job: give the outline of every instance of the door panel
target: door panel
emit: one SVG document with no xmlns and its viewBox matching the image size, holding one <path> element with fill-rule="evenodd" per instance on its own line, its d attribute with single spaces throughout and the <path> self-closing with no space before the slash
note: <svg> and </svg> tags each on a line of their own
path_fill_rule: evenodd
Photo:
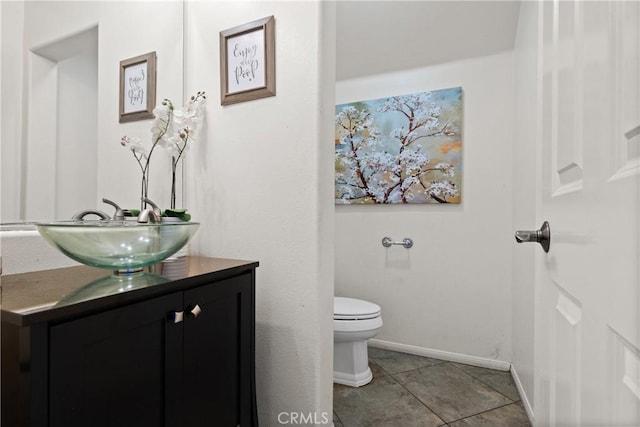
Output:
<svg viewBox="0 0 640 427">
<path fill-rule="evenodd" d="M 182 355 L 182 325 L 167 322 L 167 314 L 182 307 L 182 293 L 169 295 L 54 326 L 50 328 L 49 426 L 54 427 L 127 427 L 154 427 L 170 425 L 167 420 L 175 420 L 178 414 L 171 407 L 180 388 L 172 372 L 181 373 Z"/>
<path fill-rule="evenodd" d="M 540 182 L 539 217 L 551 223 L 551 251 L 537 254 L 538 270 L 536 300 L 536 383 L 535 402 L 536 424 L 556 426 L 607 425 L 640 426 L 639 336 L 638 319 L 640 296 L 638 289 L 639 186 L 638 137 L 629 138 L 624 134 L 640 124 L 640 44 L 639 33 L 640 13 L 637 2 L 597 1 L 540 1 L 539 130 L 542 172 Z"/>
<path fill-rule="evenodd" d="M 251 384 L 250 367 L 252 363 L 252 327 L 253 323 L 252 284 L 252 275 L 244 275 L 185 292 L 185 303 L 189 310 L 196 306 L 201 310 L 197 316 L 189 315 L 184 324 L 184 394 L 185 414 L 182 427 L 196 427 L 214 424 L 221 427 L 231 427 L 252 425 L 252 420 L 247 417 L 251 414 Z"/>
<path fill-rule="evenodd" d="M 613 109 L 613 119 L 616 129 L 623 129 L 623 136 L 613 131 L 612 138 L 614 142 L 612 156 L 613 178 L 624 178 L 637 172 L 640 154 L 640 133 L 635 132 L 635 136 L 625 135 L 639 127 L 640 107 L 639 99 L 640 84 L 640 2 L 634 1 L 632 2 L 621 2 L 615 9 L 612 18 L 613 33 L 619 44 L 612 63 L 612 72 L 620 87 L 621 95 L 617 99 Z"/>
</svg>

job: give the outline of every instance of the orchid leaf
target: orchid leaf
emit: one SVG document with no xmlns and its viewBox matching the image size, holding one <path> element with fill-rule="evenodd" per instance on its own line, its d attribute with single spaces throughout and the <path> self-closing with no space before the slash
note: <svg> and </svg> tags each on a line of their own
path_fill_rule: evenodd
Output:
<svg viewBox="0 0 640 427">
<path fill-rule="evenodd" d="M 187 222 L 191 220 L 191 216 L 188 212 L 187 214 L 187 209 L 167 209 L 163 212 L 162 216 L 165 217 L 175 217 L 179 218 L 183 221 Z"/>
</svg>

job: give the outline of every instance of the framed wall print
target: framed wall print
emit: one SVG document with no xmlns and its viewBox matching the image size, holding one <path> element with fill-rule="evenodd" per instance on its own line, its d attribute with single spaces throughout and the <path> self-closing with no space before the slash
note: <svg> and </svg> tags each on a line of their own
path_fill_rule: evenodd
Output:
<svg viewBox="0 0 640 427">
<path fill-rule="evenodd" d="M 220 43 L 221 105 L 225 105 L 257 99 L 271 96 L 275 96 L 275 50 L 274 17 L 270 16 L 220 32 Z"/>
<path fill-rule="evenodd" d="M 335 140 L 330 143 L 335 146 L 335 204 L 460 204 L 462 195 L 463 94 L 462 86 L 424 92 L 351 102 L 336 106 Z"/>
<path fill-rule="evenodd" d="M 156 101 L 156 51 L 120 61 L 119 115 L 119 123 L 148 119 L 155 117 L 152 112 Z"/>
</svg>

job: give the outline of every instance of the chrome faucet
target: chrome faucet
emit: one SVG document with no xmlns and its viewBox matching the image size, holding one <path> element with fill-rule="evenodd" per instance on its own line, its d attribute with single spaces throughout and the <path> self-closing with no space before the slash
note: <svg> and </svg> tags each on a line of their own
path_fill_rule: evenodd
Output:
<svg viewBox="0 0 640 427">
<path fill-rule="evenodd" d="M 74 220 L 83 220 L 85 216 L 93 214 L 99 216 L 101 220 L 110 220 L 110 217 L 105 212 L 97 210 L 85 210 L 79 212 L 72 216 L 73 221 Z"/>
<path fill-rule="evenodd" d="M 111 219 L 113 220 L 120 221 L 124 220 L 125 214 L 124 216 L 124 211 L 114 202 L 105 198 L 102 199 L 103 203 L 104 203 L 108 204 L 114 207 L 116 210 L 112 218 Z"/>
<path fill-rule="evenodd" d="M 90 215 L 97 215 L 102 220 L 113 220 L 120 221 L 124 220 L 124 211 L 114 202 L 103 197 L 102 202 L 113 206 L 116 210 L 113 217 L 109 217 L 109 215 L 102 211 L 98 210 L 84 210 L 77 213 L 71 218 L 74 220 L 83 220 L 85 216 Z"/>
<path fill-rule="evenodd" d="M 153 208 L 146 208 L 138 214 L 137 222 L 142 223 L 150 223 L 148 222 L 156 223 L 160 223 L 162 220 L 162 213 L 159 207 L 153 202 L 149 199 L 145 197 L 141 199 L 147 204 Z"/>
<path fill-rule="evenodd" d="M 102 220 L 125 221 L 125 212 L 114 202 L 103 197 L 102 201 L 107 204 L 113 206 L 116 210 L 112 218 L 109 215 L 102 211 L 96 210 L 84 210 L 77 213 L 71 218 L 74 220 L 83 220 L 86 215 L 97 215 Z M 141 198 L 146 204 L 152 206 L 146 208 L 138 214 L 137 223 L 161 223 L 162 212 L 158 206 L 148 198 Z"/>
</svg>

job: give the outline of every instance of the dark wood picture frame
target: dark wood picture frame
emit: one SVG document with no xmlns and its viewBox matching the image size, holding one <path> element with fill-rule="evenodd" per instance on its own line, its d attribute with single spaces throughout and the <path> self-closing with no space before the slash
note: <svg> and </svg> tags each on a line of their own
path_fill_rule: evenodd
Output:
<svg viewBox="0 0 640 427">
<path fill-rule="evenodd" d="M 220 63 L 221 85 L 221 105 L 227 105 L 276 95 L 275 72 L 275 24 L 274 15 L 225 30 L 220 32 Z M 232 68 L 233 74 L 228 71 Z"/>
<path fill-rule="evenodd" d="M 119 122 L 122 123 L 153 118 L 153 111 L 156 101 L 156 66 L 157 62 L 156 55 L 156 51 L 120 61 L 119 113 Z"/>
</svg>

